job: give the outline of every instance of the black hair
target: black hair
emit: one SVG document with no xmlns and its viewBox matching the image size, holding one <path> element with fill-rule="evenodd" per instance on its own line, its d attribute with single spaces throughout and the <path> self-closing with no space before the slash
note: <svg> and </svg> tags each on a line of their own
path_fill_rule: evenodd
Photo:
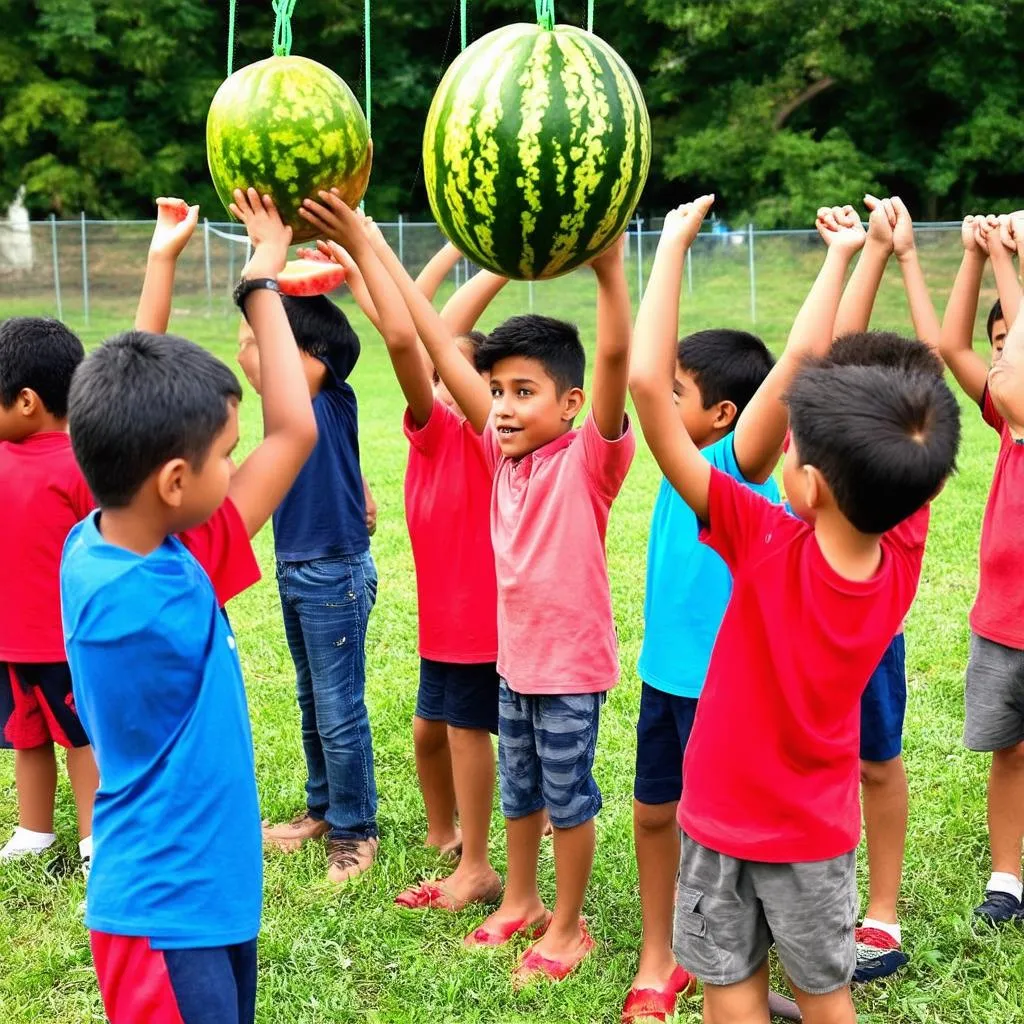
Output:
<svg viewBox="0 0 1024 1024">
<path fill-rule="evenodd" d="M 326 363 L 341 380 L 345 379 L 354 367 L 360 353 L 360 341 L 343 311 L 325 296 L 295 297 L 282 295 L 282 302 L 298 347 L 301 351 Z"/>
<path fill-rule="evenodd" d="M 470 342 L 474 355 L 478 352 L 481 347 L 487 340 L 487 335 L 479 330 L 468 330 L 457 335 L 457 339 L 464 339 Z"/>
<path fill-rule="evenodd" d="M 988 315 L 986 327 L 988 339 L 991 345 L 994 340 L 994 327 L 996 322 L 1000 320 L 1005 320 L 1005 318 L 1000 300 L 997 299 L 990 311 Z"/>
<path fill-rule="evenodd" d="M 519 356 L 537 360 L 555 383 L 557 394 L 561 395 L 570 389 L 584 387 L 585 355 L 576 326 L 567 322 L 536 314 L 527 314 L 510 317 L 492 331 L 481 344 L 476 353 L 476 367 L 481 372 L 491 371 L 496 363 L 508 357 Z"/>
<path fill-rule="evenodd" d="M 801 464 L 811 464 L 821 473 L 843 515 L 863 534 L 881 534 L 906 519 L 936 494 L 941 484 L 954 469 L 960 438 L 960 415 L 957 401 L 944 381 L 933 374 L 889 369 L 877 366 L 838 366 L 825 361 L 808 362 L 798 373 L 787 394 L 793 438 Z"/>
<path fill-rule="evenodd" d="M 944 366 L 940 357 L 925 343 L 916 339 L 909 339 L 891 332 L 872 331 L 846 334 L 835 340 L 827 358 L 828 363 L 839 366 L 879 366 L 891 369 L 932 374 L 940 379 L 944 378 Z"/>
<path fill-rule="evenodd" d="M 57 319 L 33 317 L 12 317 L 0 323 L 0 403 L 5 409 L 12 406 L 23 389 L 34 390 L 49 414 L 62 419 L 67 416 L 69 391 L 74 372 L 85 356 L 83 345 L 76 335 Z"/>
<path fill-rule="evenodd" d="M 129 331 L 109 339 L 86 359 L 75 374 L 70 390 L 69 425 L 73 452 L 100 507 L 114 508 L 127 506 L 150 475 L 171 459 L 186 458 L 198 471 L 228 418 L 228 399 L 241 400 L 242 391 L 233 371 L 203 348 L 178 336 Z"/>
<path fill-rule="evenodd" d="M 729 401 L 735 405 L 736 411 L 732 426 L 763 382 L 774 365 L 774 358 L 762 340 L 751 333 L 730 329 L 707 329 L 690 334 L 678 342 L 677 360 L 681 369 L 692 374 L 701 396 L 703 407 L 708 409 L 718 402 Z"/>
</svg>

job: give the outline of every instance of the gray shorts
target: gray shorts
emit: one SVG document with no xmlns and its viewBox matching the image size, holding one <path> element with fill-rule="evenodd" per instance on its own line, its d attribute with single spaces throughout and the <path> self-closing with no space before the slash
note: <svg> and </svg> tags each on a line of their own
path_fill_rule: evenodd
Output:
<svg viewBox="0 0 1024 1024">
<path fill-rule="evenodd" d="M 1013 747 L 1024 739 L 1024 651 L 1004 646 L 972 633 L 970 640 L 970 653 L 966 673 L 964 745 L 970 750 L 988 752 Z"/>
<path fill-rule="evenodd" d="M 856 965 L 855 927 L 858 908 L 855 851 L 830 860 L 790 864 L 767 863 L 741 860 L 707 849 L 683 833 L 675 917 L 674 950 L 678 961 L 705 983 L 723 986 L 747 980 L 762 966 L 773 943 L 783 967 L 795 987 L 808 994 L 823 995 L 849 985 Z"/>
</svg>

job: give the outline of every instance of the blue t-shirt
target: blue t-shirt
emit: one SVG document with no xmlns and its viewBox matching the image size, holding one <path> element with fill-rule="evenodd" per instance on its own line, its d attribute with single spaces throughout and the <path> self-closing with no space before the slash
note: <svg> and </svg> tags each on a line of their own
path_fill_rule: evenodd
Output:
<svg viewBox="0 0 1024 1024">
<path fill-rule="evenodd" d="M 178 538 L 171 537 L 145 558 L 104 541 L 93 513 L 70 532 L 65 546 L 61 570 L 62 616 L 76 708 L 96 755 L 100 778 L 93 819 L 94 855 L 87 891 L 86 927 L 117 935 L 149 937 L 154 948 L 212 947 L 249 941 L 259 933 L 262 898 L 262 844 L 252 741 L 241 669 L 234 640 L 207 571 Z M 219 559 L 213 575 L 227 577 L 241 560 L 253 558 L 240 520 L 233 511 L 210 522 L 203 542 L 208 560 Z"/>
<path fill-rule="evenodd" d="M 358 340 L 353 336 L 356 350 L 343 350 L 333 358 L 322 359 L 328 370 L 321 391 L 311 400 L 319 433 L 317 443 L 289 491 L 272 516 L 276 556 L 280 561 L 295 562 L 360 554 L 370 547 L 359 454 L 356 395 L 345 379 L 358 357 Z"/>
<path fill-rule="evenodd" d="M 720 555 L 699 541 L 697 517 L 666 479 L 662 479 L 653 513 L 648 548 L 645 606 L 645 632 L 637 670 L 643 682 L 670 695 L 698 698 L 702 689 L 714 644 L 732 590 L 732 577 Z M 776 503 L 779 499 L 778 489 L 772 478 L 758 486 L 745 480 L 736 462 L 732 433 L 701 450 L 708 463 Z"/>
</svg>

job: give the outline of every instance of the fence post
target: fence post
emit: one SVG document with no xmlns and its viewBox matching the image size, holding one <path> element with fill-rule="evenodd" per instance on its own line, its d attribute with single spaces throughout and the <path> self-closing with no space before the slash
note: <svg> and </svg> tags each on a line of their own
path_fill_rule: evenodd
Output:
<svg viewBox="0 0 1024 1024">
<path fill-rule="evenodd" d="M 748 223 L 748 250 L 750 297 L 751 319 L 752 324 L 756 324 L 756 280 L 754 246 L 754 231 L 752 223 Z"/>
<path fill-rule="evenodd" d="M 89 288 L 87 250 L 87 237 L 86 218 L 84 210 L 81 213 L 81 247 L 84 323 L 88 328 L 90 321 Z"/>
<path fill-rule="evenodd" d="M 205 281 L 207 297 L 207 315 L 209 316 L 212 312 L 212 273 L 210 247 L 210 230 L 208 218 L 204 217 L 204 249 Z"/>
<path fill-rule="evenodd" d="M 397 221 L 398 227 L 398 254 L 400 263 L 404 266 L 404 240 L 403 219 L 403 215 L 399 212 Z"/>
<path fill-rule="evenodd" d="M 637 304 L 642 300 L 644 282 L 642 261 L 643 257 L 642 252 L 642 219 L 638 216 L 636 220 L 637 256 L 637 279 L 638 285 Z"/>
<path fill-rule="evenodd" d="M 533 280 L 528 280 L 528 307 L 530 312 L 532 313 L 534 309 L 534 284 Z"/>
<path fill-rule="evenodd" d="M 688 250 L 686 256 L 686 264 L 687 282 L 688 294 L 693 295 L 693 245 Z"/>
<path fill-rule="evenodd" d="M 57 312 L 57 319 L 63 321 L 62 298 L 60 280 L 58 249 L 58 240 L 55 214 L 50 214 L 51 229 L 53 272 Z"/>
<path fill-rule="evenodd" d="M 229 295 L 232 294 L 236 283 L 235 278 L 235 243 L 232 237 L 228 246 L 229 271 L 228 278 L 228 289 Z"/>
</svg>

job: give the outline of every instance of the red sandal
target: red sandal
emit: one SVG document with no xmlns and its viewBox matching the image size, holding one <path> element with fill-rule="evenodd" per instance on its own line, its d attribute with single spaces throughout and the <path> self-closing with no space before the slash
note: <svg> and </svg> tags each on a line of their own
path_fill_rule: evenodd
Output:
<svg viewBox="0 0 1024 1024">
<path fill-rule="evenodd" d="M 581 917 L 580 924 L 582 939 L 576 952 L 570 961 L 555 960 L 537 953 L 533 945 L 522 954 L 513 977 L 514 987 L 519 988 L 541 978 L 556 982 L 565 979 L 591 952 L 596 944 L 587 929 L 585 921 Z"/>
<path fill-rule="evenodd" d="M 697 979 L 682 967 L 677 965 L 670 978 L 662 988 L 631 988 L 626 998 L 621 1015 L 622 1024 L 629 1024 L 642 1019 L 649 1019 L 664 1021 L 676 1011 L 678 996 L 687 997 L 696 989 Z"/>
<path fill-rule="evenodd" d="M 500 899 L 502 892 L 500 881 L 493 890 L 476 900 L 458 900 L 443 883 L 427 880 L 402 892 L 394 901 L 396 905 L 408 909 L 438 909 L 456 913 L 460 912 L 472 903 L 493 904 Z"/>
<path fill-rule="evenodd" d="M 483 924 L 463 940 L 466 948 L 495 947 L 504 945 L 520 934 L 524 934 L 535 940 L 540 938 L 546 931 L 553 917 L 550 911 L 545 911 L 541 918 L 530 923 L 523 919 L 515 919 L 506 922 L 498 928 L 488 928 Z"/>
</svg>

